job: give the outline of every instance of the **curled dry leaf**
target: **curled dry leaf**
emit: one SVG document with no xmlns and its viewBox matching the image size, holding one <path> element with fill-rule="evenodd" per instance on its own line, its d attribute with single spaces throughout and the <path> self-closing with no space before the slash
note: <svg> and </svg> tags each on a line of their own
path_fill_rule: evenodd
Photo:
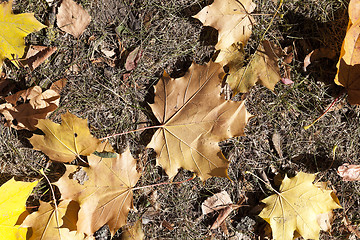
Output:
<svg viewBox="0 0 360 240">
<path fill-rule="evenodd" d="M 193 17 L 198 19 L 202 22 L 204 26 L 209 26 L 213 27 L 218 30 L 218 42 L 215 47 L 218 51 L 219 49 L 225 50 L 230 47 L 234 43 L 241 42 L 245 45 L 251 35 L 252 25 L 254 22 L 254 18 L 249 14 L 255 9 L 256 5 L 250 0 L 216 0 L 210 5 L 205 7 L 197 14 Z"/>
<path fill-rule="evenodd" d="M 155 103 L 150 105 L 155 116 L 162 125 L 155 133 L 147 147 L 154 149 L 157 155 L 157 164 L 161 165 L 169 176 L 171 178 L 177 174 L 179 168 L 182 168 L 193 171 L 204 181 L 213 176 L 227 177 L 227 169 L 230 162 L 223 156 L 217 142 L 236 136 L 244 135 L 244 129 L 247 122 L 251 115 L 246 110 L 244 101 L 238 102 L 223 99 L 220 93 L 222 78 L 224 73 L 220 64 L 211 62 L 206 65 L 201 66 L 193 63 L 186 74 L 182 77 L 177 79 L 171 79 L 166 72 L 155 87 Z"/>
<path fill-rule="evenodd" d="M 59 92 L 62 90 L 57 87 L 57 91 L 52 90 L 59 84 L 64 80 L 60 80 L 54 83 L 51 88 L 43 92 L 41 88 L 37 86 L 24 90 L 18 92 L 11 96 L 5 97 L 6 103 L 0 105 L 0 113 L 4 115 L 6 121 L 5 125 L 20 130 L 20 129 L 35 130 L 39 120 L 44 119 L 52 112 L 58 107 L 60 98 Z"/>
<path fill-rule="evenodd" d="M 13 0 L 7 2 L 3 1 L 0 5 L 0 10 L 1 14 L 0 18 L 1 22 L 0 35 L 0 69 L 2 65 L 5 58 L 13 59 L 17 59 L 22 57 L 24 53 L 25 46 L 25 42 L 24 38 L 30 33 L 38 31 L 46 26 L 37 21 L 33 13 L 26 13 L 14 15 L 12 12 L 12 6 Z"/>
<path fill-rule="evenodd" d="M 276 46 L 275 46 L 268 41 L 263 41 L 262 46 L 259 47 L 251 61 L 248 65 L 242 68 L 238 68 L 236 65 L 229 62 L 230 65 L 229 70 L 229 75 L 227 81 L 234 93 L 245 93 L 249 91 L 254 85 L 258 83 L 266 87 L 271 90 L 274 90 L 275 85 L 281 79 L 280 72 L 277 61 L 278 57 L 275 53 Z"/>
<path fill-rule="evenodd" d="M 85 30 L 89 24 L 91 20 L 91 16 L 79 5 L 72 0 L 63 0 L 58 10 L 57 19 L 57 24 L 60 29 L 72 35 L 76 38 L 79 38 L 81 35 Z"/>
<path fill-rule="evenodd" d="M 30 234 L 28 234 L 27 239 L 30 240 L 57 240 L 61 239 L 76 240 L 81 240 L 85 238 L 84 234 L 76 232 L 77 214 L 79 209 L 79 205 L 76 202 L 68 200 L 62 200 L 55 208 L 54 204 L 44 202 L 40 200 L 40 205 L 39 210 L 27 216 L 21 226 L 31 228 Z"/>
<path fill-rule="evenodd" d="M 337 173 L 342 177 L 344 181 L 359 181 L 360 179 L 360 165 L 350 165 L 346 163 L 341 166 L 338 167 Z"/>
<path fill-rule="evenodd" d="M 94 152 L 100 144 L 100 140 L 93 137 L 90 132 L 87 124 L 87 120 L 79 118 L 68 112 L 61 116 L 62 120 L 62 124 L 57 124 L 47 119 L 40 119 L 36 127 L 43 131 L 45 135 L 34 135 L 30 138 L 30 142 L 36 150 L 39 150 L 46 154 L 51 160 L 62 162 L 70 162 L 81 155 L 87 156 Z"/>
<path fill-rule="evenodd" d="M 316 186 L 312 183 L 315 179 L 315 175 L 301 172 L 292 178 L 285 177 L 277 194 L 272 195 L 261 201 L 266 204 L 266 205 L 259 215 L 261 217 L 270 224 L 273 234 L 273 238 L 276 239 L 293 240 L 295 230 L 303 237 L 306 239 L 319 239 L 319 235 L 320 227 L 317 221 L 317 216 L 322 213 L 330 212 L 332 209 L 341 208 L 338 200 L 331 190 L 327 190 Z"/>
<path fill-rule="evenodd" d="M 208 214 L 212 212 L 217 211 L 221 209 L 225 208 L 231 204 L 232 204 L 232 201 L 229 194 L 225 191 L 222 191 L 208 198 L 203 202 L 201 206 L 202 212 L 203 215 Z"/>
<path fill-rule="evenodd" d="M 22 182 L 16 181 L 12 178 L 1 186 L 0 189 L 0 235 L 2 239 L 8 239 L 6 240 L 15 239 L 26 239 L 27 229 L 22 227 L 16 226 L 19 216 L 26 212 L 26 202 L 30 194 L 35 186 L 37 185 L 38 181 L 32 182 Z"/>
<path fill-rule="evenodd" d="M 116 154 L 116 158 L 104 158 L 94 155 L 88 156 L 89 167 L 82 168 L 86 173 L 89 179 L 81 185 L 77 180 L 72 178 L 74 172 L 76 172 L 78 167 L 71 165 L 66 166 L 66 173 L 54 184 L 59 188 L 62 198 L 77 201 L 80 205 L 80 210 L 78 216 L 77 231 L 90 235 L 107 223 L 112 235 L 121 227 L 126 224 L 127 216 L 130 209 L 133 205 L 133 194 L 132 189 L 137 182 L 140 176 L 136 169 L 136 161 L 131 155 L 128 148 L 122 155 Z M 104 152 L 104 146 L 103 144 L 96 152 Z"/>
<path fill-rule="evenodd" d="M 324 58 L 334 59 L 336 55 L 336 53 L 334 50 L 327 48 L 320 48 L 314 50 L 307 55 L 306 56 L 304 60 L 304 71 L 306 71 L 306 69 L 310 64 L 319 59 Z"/>
<path fill-rule="evenodd" d="M 19 61 L 21 65 L 29 67 L 32 72 L 35 68 L 36 68 L 52 55 L 57 49 L 56 47 L 52 47 L 40 46 L 31 45 L 26 55 L 25 59 L 23 59 L 19 60 Z"/>
</svg>

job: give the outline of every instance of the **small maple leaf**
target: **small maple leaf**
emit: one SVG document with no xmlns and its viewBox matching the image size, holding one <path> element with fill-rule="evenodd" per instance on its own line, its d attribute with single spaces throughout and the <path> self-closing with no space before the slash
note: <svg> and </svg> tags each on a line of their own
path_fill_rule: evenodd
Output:
<svg viewBox="0 0 360 240">
<path fill-rule="evenodd" d="M 0 197 L 1 195 L 0 204 L 0 235 L 2 239 L 12 240 L 13 239 L 26 239 L 27 229 L 19 226 L 15 226 L 18 220 L 20 215 L 26 212 L 26 201 L 35 186 L 37 185 L 38 181 L 32 182 L 22 182 L 16 181 L 12 178 L 0 187 Z"/>
<path fill-rule="evenodd" d="M 223 155 L 217 143 L 232 137 L 243 135 L 245 126 L 248 120 L 252 116 L 246 110 L 244 101 L 240 102 L 228 101 L 223 98 L 220 94 L 221 84 L 224 73 L 220 64 L 210 62 L 209 64 L 201 66 L 193 63 L 186 74 L 182 77 L 177 79 L 172 79 L 165 73 L 158 83 L 155 87 L 155 103 L 150 105 L 155 116 L 162 125 L 156 132 L 147 147 L 154 149 L 157 154 L 157 163 L 162 166 L 171 179 L 177 174 L 179 168 L 182 168 L 193 171 L 204 181 L 213 176 L 218 176 L 227 177 L 227 170 L 229 162 Z"/>
<path fill-rule="evenodd" d="M 94 155 L 88 156 L 89 168 L 83 167 L 82 170 L 85 171 L 88 179 L 80 184 L 77 179 L 73 179 L 75 172 L 79 171 L 77 166 L 66 166 L 66 173 L 54 184 L 59 187 L 62 199 L 70 199 L 79 202 L 80 206 L 80 210 L 78 216 L 77 231 L 90 235 L 107 223 L 112 235 L 121 227 L 126 224 L 127 216 L 130 209 L 133 205 L 133 194 L 132 189 L 135 185 L 140 177 L 140 173 L 136 171 L 136 161 L 131 155 L 130 151 L 128 150 L 121 155 L 117 154 L 115 158 L 104 158 Z"/>
<path fill-rule="evenodd" d="M 341 207 L 335 195 L 333 195 L 331 190 L 322 189 L 316 186 L 312 183 L 315 179 L 315 175 L 299 172 L 295 177 L 291 178 L 285 177 L 281 185 L 278 193 L 270 196 L 262 201 L 267 205 L 265 207 L 259 215 L 261 217 L 269 223 L 273 232 L 273 238 L 276 239 L 292 240 L 294 235 L 294 231 L 296 231 L 306 239 L 318 239 L 319 235 L 320 227 L 317 221 L 317 215 L 331 211 L 332 209 L 341 208 Z"/>
<path fill-rule="evenodd" d="M 79 205 L 77 203 L 70 200 L 64 200 L 59 203 L 56 208 L 53 204 L 40 201 L 40 205 L 39 210 L 27 216 L 24 221 L 21 225 L 23 227 L 28 227 L 32 229 L 31 234 L 28 234 L 28 240 L 56 240 L 63 239 L 80 240 L 84 239 L 84 234 L 76 232 L 76 228 L 77 214 L 79 209 Z"/>
<path fill-rule="evenodd" d="M 258 83 L 266 87 L 271 90 L 274 90 L 275 85 L 281 79 L 280 72 L 277 62 L 278 57 L 274 53 L 275 47 L 268 41 L 264 41 L 261 46 L 257 50 L 254 57 L 249 64 L 250 65 L 240 68 L 239 69 L 237 58 L 232 57 L 227 64 L 229 67 L 229 75 L 227 79 L 227 83 L 228 83 L 235 94 L 240 92 L 245 93 L 249 91 L 251 87 Z M 235 52 L 234 54 L 240 54 Z"/>
<path fill-rule="evenodd" d="M 63 0 L 59 9 L 58 8 L 57 20 L 57 24 L 61 30 L 66 32 L 72 34 L 74 37 L 79 38 L 86 28 L 90 22 L 91 20 L 91 16 L 79 5 L 72 0 Z"/>
<path fill-rule="evenodd" d="M 204 8 L 196 15 L 194 17 L 200 20 L 205 26 L 209 26 L 213 27 L 219 31 L 218 42 L 215 47 L 217 50 L 222 49 L 224 50 L 231 46 L 234 43 L 241 42 L 245 45 L 251 35 L 252 25 L 254 21 L 253 17 L 249 14 L 255 9 L 256 5 L 250 0 L 215 0 L 212 4 Z"/>
<path fill-rule="evenodd" d="M 62 123 L 59 125 L 47 119 L 40 119 L 36 127 L 42 130 L 46 135 L 35 135 L 30 138 L 30 142 L 36 150 L 39 150 L 43 152 L 52 160 L 62 162 L 70 162 L 81 155 L 87 156 L 94 152 L 100 143 L 100 141 L 92 136 L 87 125 L 87 119 L 81 119 L 68 112 L 62 115 Z"/>
<path fill-rule="evenodd" d="M 24 53 L 25 46 L 25 42 L 24 38 L 30 33 L 38 31 L 46 26 L 37 21 L 33 13 L 26 13 L 14 15 L 12 12 L 12 4 L 13 0 L 8 1 L 10 2 L 2 2 L 0 5 L 0 63 L 0 69 L 5 58 L 13 59 L 17 59 L 22 57 Z"/>
</svg>

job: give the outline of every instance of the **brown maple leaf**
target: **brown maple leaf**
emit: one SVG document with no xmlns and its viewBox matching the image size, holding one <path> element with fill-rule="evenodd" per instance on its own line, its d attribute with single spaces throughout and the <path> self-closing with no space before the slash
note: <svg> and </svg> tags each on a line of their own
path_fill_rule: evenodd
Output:
<svg viewBox="0 0 360 240">
<path fill-rule="evenodd" d="M 29 227 L 33 230 L 28 234 L 27 239 L 32 240 L 53 240 L 64 239 L 79 240 L 84 239 L 84 234 L 76 232 L 75 226 L 77 219 L 77 214 L 79 207 L 77 203 L 69 200 L 63 200 L 56 208 L 53 204 L 40 201 L 40 205 L 39 210 L 27 216 L 21 226 L 24 227 Z"/>
<path fill-rule="evenodd" d="M 179 168 L 182 168 L 193 171 L 204 181 L 213 176 L 227 177 L 227 169 L 230 162 L 223 156 L 217 142 L 236 136 L 244 135 L 244 129 L 247 122 L 251 115 L 246 110 L 244 102 L 227 101 L 220 94 L 222 80 L 224 73 L 220 64 L 211 62 L 206 65 L 198 65 L 193 63 L 184 77 L 176 79 L 172 79 L 165 73 L 158 83 L 155 87 L 155 103 L 150 105 L 158 121 L 162 124 L 156 132 L 147 147 L 154 149 L 157 154 L 157 163 L 162 166 L 171 179 L 177 174 Z"/>
<path fill-rule="evenodd" d="M 79 184 L 78 179 L 74 179 L 74 173 L 77 173 L 79 170 L 77 166 L 67 166 L 66 173 L 54 184 L 59 187 L 62 199 L 70 199 L 79 202 L 80 206 L 80 210 L 78 216 L 77 231 L 90 235 L 107 223 L 112 235 L 121 227 L 126 224 L 127 216 L 128 212 L 133 205 L 133 194 L 132 189 L 137 182 L 140 176 L 136 169 L 136 161 L 131 155 L 130 151 L 128 150 L 121 155 L 117 154 L 115 158 L 104 158 L 94 155 L 88 156 L 89 167 L 83 167 L 80 171 L 85 171 L 87 178 Z"/>
</svg>

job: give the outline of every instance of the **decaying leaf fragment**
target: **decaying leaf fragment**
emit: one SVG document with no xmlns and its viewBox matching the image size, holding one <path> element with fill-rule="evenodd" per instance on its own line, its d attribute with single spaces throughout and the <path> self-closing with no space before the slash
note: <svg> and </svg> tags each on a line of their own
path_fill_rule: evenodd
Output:
<svg viewBox="0 0 360 240">
<path fill-rule="evenodd" d="M 217 218 L 213 224 L 210 229 L 215 229 L 222 225 L 223 225 L 226 230 L 226 225 L 225 220 L 229 215 L 235 207 L 233 207 L 233 204 L 231 199 L 229 195 L 226 191 L 222 191 L 208 198 L 203 202 L 201 206 L 203 215 L 216 211 L 219 211 L 219 214 Z"/>
<path fill-rule="evenodd" d="M 89 24 L 91 20 L 91 16 L 79 5 L 72 0 L 63 0 L 58 10 L 57 19 L 57 24 L 61 30 L 71 34 L 72 35 L 76 38 L 79 38 Z"/>
<path fill-rule="evenodd" d="M 1 69 L 3 62 L 5 58 L 11 59 L 11 60 L 20 58 L 23 56 L 25 47 L 25 42 L 24 38 L 29 34 L 40 30 L 46 26 L 42 24 L 36 20 L 33 13 L 26 13 L 14 15 L 12 12 L 12 6 L 13 0 L 7 2 L 3 1 L 0 5 L 0 64 Z"/>
<path fill-rule="evenodd" d="M 268 41 L 264 41 L 261 46 L 257 50 L 254 57 L 250 63 L 246 66 L 239 68 L 236 64 L 231 61 L 228 63 L 229 67 L 229 75 L 227 81 L 234 93 L 245 93 L 249 91 L 254 85 L 258 83 L 266 87 L 271 90 L 273 90 L 277 82 L 281 80 L 280 71 L 277 62 L 278 56 L 275 55 L 275 47 Z"/>
<path fill-rule="evenodd" d="M 236 102 L 229 100 L 225 100 L 220 94 L 222 80 L 224 73 L 220 64 L 211 62 L 206 65 L 198 65 L 193 63 L 186 74 L 182 77 L 177 79 L 171 79 L 166 72 L 155 87 L 155 103 L 150 105 L 155 116 L 162 125 L 156 132 L 147 147 L 154 149 L 157 154 L 157 164 L 161 165 L 169 176 L 171 178 L 177 174 L 179 168 L 183 168 L 194 172 L 204 181 L 209 178 L 215 176 L 227 177 L 227 170 L 229 162 L 223 155 L 217 143 L 232 137 L 243 135 L 245 126 L 248 120 L 252 116 L 247 111 L 245 107 L 244 101 Z"/>
<path fill-rule="evenodd" d="M 60 99 L 59 93 L 62 89 L 56 88 L 56 92 L 54 89 L 61 80 L 59 80 L 52 85 L 49 89 L 43 92 L 42 91 L 41 87 L 37 86 L 24 90 L 18 92 L 11 96 L 5 97 L 6 103 L 0 105 L 0 113 L 4 115 L 6 121 L 5 125 L 12 127 L 19 130 L 21 129 L 34 130 L 36 129 L 36 125 L 40 119 L 44 119 L 52 112 L 58 107 Z"/>
<path fill-rule="evenodd" d="M 79 118 L 68 112 L 61 116 L 62 120 L 62 124 L 57 124 L 47 119 L 40 119 L 36 127 L 43 131 L 45 135 L 34 135 L 30 138 L 30 142 L 36 150 L 39 150 L 46 154 L 51 160 L 62 162 L 70 162 L 81 155 L 87 156 L 94 152 L 101 142 L 92 136 L 87 125 L 87 120 Z"/>
<path fill-rule="evenodd" d="M 256 5 L 250 0 L 216 0 L 210 5 L 205 7 L 197 14 L 194 17 L 198 19 L 202 22 L 204 26 L 209 26 L 213 27 L 218 30 L 218 42 L 215 47 L 218 50 L 224 50 L 231 46 L 234 43 L 241 42 L 245 45 L 251 35 L 252 25 L 254 22 L 254 18 L 249 14 L 255 9 Z"/>
<path fill-rule="evenodd" d="M 134 225 L 130 227 L 125 229 L 121 236 L 121 240 L 141 240 L 145 239 L 145 237 L 144 233 L 142 229 L 142 222 L 140 218 Z"/>
<path fill-rule="evenodd" d="M 31 45 L 28 50 L 24 59 L 19 60 L 19 61 L 21 65 L 29 67 L 32 72 L 35 68 L 36 68 L 52 55 L 57 49 L 56 47 L 51 47 L 41 46 Z"/>
<path fill-rule="evenodd" d="M 334 209 L 341 207 L 337 198 L 331 191 L 316 186 L 312 183 L 315 179 L 315 175 L 301 172 L 292 178 L 285 177 L 281 184 L 279 192 L 261 201 L 267 205 L 265 207 L 259 215 L 270 224 L 273 234 L 273 239 L 277 239 L 292 240 L 294 236 L 294 230 L 306 239 L 319 239 L 319 235 L 320 227 L 317 221 L 317 217 L 319 214 L 326 213 Z"/>
<path fill-rule="evenodd" d="M 121 227 L 126 224 L 127 216 L 130 209 L 133 205 L 133 194 L 132 189 L 135 185 L 140 177 L 140 173 L 136 171 L 136 161 L 131 155 L 130 151 L 126 150 L 123 154 L 118 155 L 114 158 L 103 158 L 93 155 L 88 156 L 89 166 L 81 168 L 86 172 L 88 179 L 80 185 L 77 180 L 72 178 L 78 167 L 73 165 L 68 165 L 65 174 L 54 184 L 59 187 L 63 199 L 78 201 L 80 206 L 80 210 L 78 214 L 77 231 L 88 235 L 92 234 L 105 224 L 108 224 L 112 235 Z M 97 149 L 97 153 L 104 151 Z"/>
<path fill-rule="evenodd" d="M 26 239 L 27 229 L 16 225 L 20 215 L 26 212 L 26 201 L 35 186 L 37 185 L 38 181 L 32 182 L 22 182 L 16 181 L 12 178 L 0 187 L 0 235 L 2 239 L 13 240 Z"/>
<path fill-rule="evenodd" d="M 360 181 L 360 165 L 350 165 L 346 163 L 341 166 L 338 167 L 337 173 L 342 177 L 344 181 Z"/>
<path fill-rule="evenodd" d="M 359 0 L 351 0 L 348 7 L 349 11 L 349 22 L 347 32 L 344 40 L 342 45 L 339 62 L 337 64 L 338 71 L 335 77 L 335 83 L 341 86 L 345 87 L 348 93 L 348 102 L 351 104 L 360 104 L 360 42 L 359 38 L 360 34 L 360 21 L 359 14 L 360 16 Z"/>
<path fill-rule="evenodd" d="M 84 234 L 76 232 L 76 227 L 77 215 L 79 208 L 78 204 L 69 200 L 65 200 L 60 202 L 56 208 L 53 204 L 40 201 L 40 205 L 39 210 L 27 216 L 21 226 L 24 227 L 28 227 L 32 229 L 31 234 L 32 235 L 28 234 L 28 240 L 57 240 L 61 239 L 72 240 L 81 240 L 85 238 Z"/>
</svg>

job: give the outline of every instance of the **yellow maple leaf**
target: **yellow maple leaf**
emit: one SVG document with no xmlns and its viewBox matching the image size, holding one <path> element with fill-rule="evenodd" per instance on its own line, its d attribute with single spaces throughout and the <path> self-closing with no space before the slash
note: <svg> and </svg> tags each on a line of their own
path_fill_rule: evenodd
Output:
<svg viewBox="0 0 360 240">
<path fill-rule="evenodd" d="M 332 209 L 341 208 L 336 196 L 332 194 L 332 191 L 319 188 L 312 183 L 315 179 L 315 175 L 299 172 L 295 177 L 291 178 L 285 177 L 281 184 L 279 192 L 261 201 L 267 205 L 265 207 L 259 215 L 261 217 L 269 223 L 272 229 L 274 239 L 279 240 L 292 240 L 294 236 L 294 230 L 306 239 L 319 239 L 319 235 L 320 227 L 317 221 L 317 215 L 331 211 Z"/>
<path fill-rule="evenodd" d="M 17 222 L 20 215 L 26 212 L 26 201 L 35 186 L 37 185 L 38 181 L 32 182 L 23 182 L 15 181 L 14 177 L 0 187 L 0 198 L 1 196 L 0 205 L 0 233 L 1 239 L 14 240 L 26 239 L 27 229 L 19 226 L 14 226 Z"/>
<path fill-rule="evenodd" d="M 84 234 L 75 232 L 76 228 L 77 214 L 79 209 L 79 205 L 77 203 L 70 200 L 62 200 L 56 208 L 53 204 L 40 201 L 40 205 L 39 210 L 27 216 L 23 223 L 20 225 L 23 227 L 28 227 L 32 229 L 31 234 L 28 234 L 28 240 L 80 240 L 85 238 Z"/>
<path fill-rule="evenodd" d="M 229 60 L 228 64 L 229 68 L 229 75 L 227 79 L 227 82 L 235 94 L 239 93 L 245 93 L 249 91 L 255 84 L 260 84 L 266 87 L 271 90 L 274 90 L 275 85 L 281 79 L 280 72 L 277 62 L 278 57 L 275 55 L 274 51 L 275 47 L 268 41 L 263 41 L 262 46 L 259 47 L 251 61 L 246 67 L 239 68 L 239 62 L 237 58 L 233 57 Z M 236 50 L 233 54 L 237 55 L 239 54 Z"/>
<path fill-rule="evenodd" d="M 135 185 L 140 177 L 140 173 L 136 171 L 136 161 L 131 155 L 130 151 L 128 150 L 121 155 L 117 154 L 115 158 L 100 157 L 93 154 L 88 157 L 89 167 L 84 167 L 79 170 L 77 166 L 66 166 L 66 173 L 54 184 L 59 187 L 62 198 L 77 201 L 80 205 L 80 210 L 78 216 L 77 231 L 90 235 L 107 223 L 112 235 L 121 227 L 126 224 L 128 212 L 133 205 L 133 194 L 132 189 Z M 80 184 L 78 179 L 74 178 L 78 175 L 86 176 Z M 98 147 L 97 152 L 102 152 Z M 103 150 L 106 148 L 101 146 Z"/>
<path fill-rule="evenodd" d="M 206 65 L 198 65 L 193 63 L 186 74 L 182 77 L 177 79 L 172 79 L 165 73 L 158 83 L 155 87 L 155 103 L 150 105 L 158 121 L 162 124 L 156 132 L 147 147 L 154 149 L 157 154 L 157 163 L 162 166 L 171 179 L 177 174 L 179 168 L 183 168 L 194 172 L 204 181 L 209 178 L 215 176 L 228 177 L 227 172 L 229 161 L 225 158 L 221 152 L 218 142 L 222 141 L 235 136 L 244 135 L 244 129 L 247 122 L 251 115 L 246 110 L 244 101 L 238 102 L 226 100 L 220 94 L 222 80 L 224 73 L 220 64 L 211 62 Z"/>
<path fill-rule="evenodd" d="M 254 10 L 256 6 L 251 0 L 216 0 L 210 5 L 205 7 L 197 14 L 194 17 L 200 20 L 205 26 L 209 26 L 213 27 L 218 30 L 218 42 L 215 47 L 217 50 L 222 49 L 224 50 L 231 46 L 234 43 L 241 42 L 245 45 L 249 38 L 251 34 L 252 24 L 254 20 L 250 14 Z"/>
<path fill-rule="evenodd" d="M 35 135 L 30 138 L 30 142 L 36 150 L 39 150 L 45 153 L 51 160 L 63 162 L 70 162 L 81 155 L 85 155 L 87 156 L 94 152 L 101 142 L 92 136 L 87 125 L 87 119 L 81 119 L 68 112 L 62 115 L 62 123 L 59 125 L 47 119 L 40 119 L 36 127 L 42 130 L 46 135 Z"/>
<path fill-rule="evenodd" d="M 359 19 L 360 11 L 360 0 L 351 0 L 348 7 L 349 15 L 349 22 L 348 27 L 345 38 L 342 45 L 340 56 L 337 66 L 338 70 L 334 80 L 336 84 L 345 87 L 348 93 L 348 103 L 360 105 L 360 77 L 359 79 L 360 71 L 360 43 L 359 39 L 360 33 L 359 29 L 360 25 L 360 17 Z"/>
<path fill-rule="evenodd" d="M 12 12 L 12 4 L 13 0 L 8 1 L 10 2 L 4 2 L 0 4 L 0 63 L 0 69 L 5 58 L 14 59 L 20 58 L 24 55 L 25 42 L 24 38 L 29 34 L 33 32 L 38 31 L 46 26 L 37 21 L 33 13 L 26 13 L 14 15 Z"/>
</svg>

